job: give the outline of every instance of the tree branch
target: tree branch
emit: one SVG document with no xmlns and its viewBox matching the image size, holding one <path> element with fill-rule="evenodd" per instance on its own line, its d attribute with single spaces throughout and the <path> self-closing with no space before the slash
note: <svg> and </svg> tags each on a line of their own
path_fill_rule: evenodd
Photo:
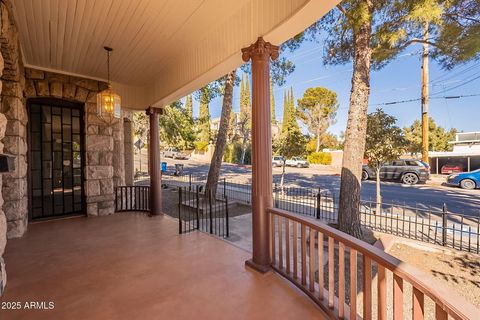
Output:
<svg viewBox="0 0 480 320">
<path fill-rule="evenodd" d="M 336 6 L 339 11 L 344 15 L 347 21 L 347 23 L 351 26 L 349 27 L 353 27 L 353 26 L 350 22 L 350 16 L 347 11 L 341 4 L 337 4 Z"/>
</svg>

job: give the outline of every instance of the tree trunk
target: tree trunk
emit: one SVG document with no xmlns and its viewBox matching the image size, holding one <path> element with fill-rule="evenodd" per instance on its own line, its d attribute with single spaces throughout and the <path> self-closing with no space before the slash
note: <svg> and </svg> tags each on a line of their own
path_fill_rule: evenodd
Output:
<svg viewBox="0 0 480 320">
<path fill-rule="evenodd" d="M 247 143 L 245 138 L 244 137 L 242 144 L 242 152 L 240 162 L 242 165 L 245 164 L 245 158 L 247 147 Z"/>
<path fill-rule="evenodd" d="M 352 85 L 348 118 L 345 134 L 344 150 L 342 168 L 338 217 L 339 229 L 355 237 L 359 238 L 363 237 L 360 223 L 359 208 L 360 200 L 361 182 L 362 162 L 364 154 L 367 122 L 367 113 L 370 88 L 370 71 L 371 49 L 369 45 L 371 34 L 372 7 L 373 7 L 371 0 L 366 0 L 364 6 L 360 5 L 359 10 L 363 9 L 364 11 L 361 16 L 366 17 L 361 23 L 357 22 L 353 22 L 354 28 L 354 57 L 353 66 Z"/>
<path fill-rule="evenodd" d="M 320 128 L 321 127 L 317 128 L 316 146 L 316 153 L 318 153 L 320 148 L 321 135 L 320 134 L 321 130 L 320 132 Z"/>
<path fill-rule="evenodd" d="M 206 184 L 206 190 L 207 192 L 211 190 L 211 194 L 215 196 L 216 194 L 218 181 L 223 157 L 227 140 L 227 136 L 228 132 L 233 99 L 233 90 L 236 73 L 236 70 L 235 70 L 227 74 L 224 94 L 220 121 L 214 153 L 211 161 Z"/>
<path fill-rule="evenodd" d="M 284 193 L 284 180 L 286 164 L 285 160 L 283 160 L 282 171 L 281 179 L 280 181 L 280 185 L 282 196 Z"/>
<path fill-rule="evenodd" d="M 382 204 L 382 200 L 380 186 L 381 188 L 380 181 L 380 167 L 377 167 L 376 172 L 376 213 L 379 214 L 381 213 Z"/>
</svg>

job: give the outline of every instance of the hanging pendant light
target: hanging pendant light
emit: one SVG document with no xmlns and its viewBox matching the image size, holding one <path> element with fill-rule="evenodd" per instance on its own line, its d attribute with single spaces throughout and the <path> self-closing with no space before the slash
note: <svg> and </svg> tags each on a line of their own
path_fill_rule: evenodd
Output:
<svg viewBox="0 0 480 320">
<path fill-rule="evenodd" d="M 107 71 L 108 87 L 106 90 L 102 91 L 97 94 L 97 112 L 98 116 L 106 122 L 111 124 L 118 119 L 121 118 L 121 100 L 119 95 L 114 92 L 110 83 L 110 54 L 113 49 L 109 47 L 105 46 L 104 48 L 107 53 Z"/>
</svg>

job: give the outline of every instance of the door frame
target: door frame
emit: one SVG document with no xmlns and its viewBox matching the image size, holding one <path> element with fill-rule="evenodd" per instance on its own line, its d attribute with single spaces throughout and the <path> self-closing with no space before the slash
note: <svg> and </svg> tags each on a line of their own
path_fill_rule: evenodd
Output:
<svg viewBox="0 0 480 320">
<path fill-rule="evenodd" d="M 86 137 L 85 134 L 85 104 L 57 98 L 47 97 L 42 98 L 29 98 L 26 102 L 28 119 L 27 126 L 27 152 L 26 156 L 27 164 L 27 183 L 28 205 L 28 218 L 29 222 L 58 219 L 75 216 L 87 216 L 86 207 L 85 184 L 86 180 L 85 175 L 86 157 L 85 142 Z M 31 154 L 30 150 L 31 146 L 31 135 L 30 131 L 31 127 L 30 110 L 32 104 L 36 104 L 53 106 L 63 108 L 78 109 L 80 113 L 79 126 L 80 124 L 80 138 L 81 170 L 82 174 L 81 185 L 81 198 L 82 212 L 78 213 L 74 213 L 33 218 L 32 203 L 32 196 L 31 187 L 32 183 L 31 164 Z"/>
</svg>

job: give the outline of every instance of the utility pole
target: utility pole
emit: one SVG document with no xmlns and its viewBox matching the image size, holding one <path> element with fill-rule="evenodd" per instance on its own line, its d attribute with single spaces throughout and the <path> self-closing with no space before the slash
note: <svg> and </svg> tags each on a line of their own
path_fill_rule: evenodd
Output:
<svg viewBox="0 0 480 320">
<path fill-rule="evenodd" d="M 424 25 L 424 34 L 423 39 L 424 39 L 422 55 L 422 78 L 421 97 L 422 119 L 422 161 L 429 164 L 429 117 L 428 113 L 429 103 L 429 44 L 425 42 L 429 40 L 429 24 L 427 21 Z"/>
</svg>

